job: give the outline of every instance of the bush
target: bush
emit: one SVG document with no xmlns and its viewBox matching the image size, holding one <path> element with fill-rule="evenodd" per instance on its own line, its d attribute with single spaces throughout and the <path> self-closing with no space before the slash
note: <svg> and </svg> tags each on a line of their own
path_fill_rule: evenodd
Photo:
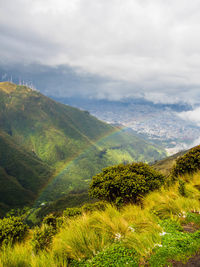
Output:
<svg viewBox="0 0 200 267">
<path fill-rule="evenodd" d="M 90 212 L 98 210 L 100 210 L 104 211 L 106 209 L 107 205 L 107 203 L 100 201 L 101 202 L 91 203 L 87 203 L 82 206 L 82 211 L 85 212 Z"/>
<path fill-rule="evenodd" d="M 51 226 L 45 225 L 44 223 L 41 228 L 37 227 L 34 230 L 32 241 L 32 243 L 31 241 L 33 249 L 36 253 L 39 252 L 41 250 L 47 250 L 50 246 L 51 245 L 53 236 L 55 235 L 57 231 Z"/>
<path fill-rule="evenodd" d="M 103 169 L 102 173 L 98 174 L 92 178 L 92 182 L 90 186 L 89 193 L 90 196 L 99 199 L 105 200 L 112 203 L 119 204 L 131 202 L 137 202 L 141 196 L 145 195 L 149 192 L 154 190 L 160 188 L 164 181 L 164 176 L 145 163 L 134 163 L 125 165 L 121 164 Z"/>
<path fill-rule="evenodd" d="M 50 214 L 46 216 L 43 220 L 43 224 L 46 224 L 53 227 L 55 230 L 57 227 L 57 217 L 54 216 L 56 215 Z"/>
<path fill-rule="evenodd" d="M 176 160 L 176 164 L 173 169 L 172 172 L 172 176 L 175 178 L 179 176 L 181 176 L 185 174 L 192 174 L 198 170 L 200 170 L 200 146 L 196 146 L 190 150 L 184 155 L 180 157 Z"/>
<path fill-rule="evenodd" d="M 4 243 L 8 244 L 9 243 L 13 244 L 14 243 L 17 241 L 22 241 L 24 238 L 28 230 L 28 226 L 27 225 L 23 223 L 22 219 L 19 217 L 8 217 L 10 218 L 5 218 L 0 220 L 0 244 Z"/>
<path fill-rule="evenodd" d="M 67 208 L 63 211 L 63 215 L 66 217 L 71 218 L 69 217 L 74 217 L 78 216 L 82 214 L 82 212 L 81 208 L 73 207 L 75 208 Z"/>
</svg>

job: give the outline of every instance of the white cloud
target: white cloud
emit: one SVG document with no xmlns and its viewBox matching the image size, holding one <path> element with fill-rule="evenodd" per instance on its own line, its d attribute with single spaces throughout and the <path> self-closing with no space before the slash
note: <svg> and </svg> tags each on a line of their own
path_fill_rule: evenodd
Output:
<svg viewBox="0 0 200 267">
<path fill-rule="evenodd" d="M 176 99 L 183 101 L 200 101 L 199 89 L 200 85 L 200 78 L 199 74 L 200 68 L 200 2 L 196 0 L 191 1 L 185 0 L 147 0 L 100 0 L 20 0 L 1 0 L 0 19 L 1 38 L 0 49 L 1 62 L 23 62 L 27 63 L 38 62 L 42 64 L 51 65 L 67 64 L 73 67 L 78 67 L 87 72 L 109 77 L 115 80 L 125 81 L 131 84 L 127 95 L 135 94 L 138 90 L 143 92 L 146 96 L 159 97 L 172 102 Z M 123 88 L 111 89 L 107 94 L 114 95 L 116 90 L 120 98 L 125 92 Z"/>
<path fill-rule="evenodd" d="M 199 107 L 195 109 L 194 110 L 182 112 L 177 115 L 180 116 L 182 119 L 193 122 L 199 126 L 200 126 L 200 107 Z"/>
</svg>

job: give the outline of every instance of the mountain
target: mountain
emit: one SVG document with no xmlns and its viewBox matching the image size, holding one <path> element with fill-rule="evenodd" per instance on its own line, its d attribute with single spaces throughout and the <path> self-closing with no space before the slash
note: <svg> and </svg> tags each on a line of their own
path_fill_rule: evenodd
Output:
<svg viewBox="0 0 200 267">
<path fill-rule="evenodd" d="M 27 151 L 23 148 L 16 144 L 15 140 L 7 134 L 0 130 L 0 215 L 11 208 L 14 208 L 32 204 L 36 197 L 39 192 L 40 188 L 45 185 L 45 184 L 51 175 L 51 168 L 46 164 L 39 159 L 32 153 Z"/>
<path fill-rule="evenodd" d="M 173 167 L 176 162 L 176 161 L 179 157 L 184 155 L 189 150 L 185 150 L 180 152 L 179 152 L 173 155 L 160 160 L 155 162 L 155 163 L 152 164 L 153 168 L 160 172 L 167 176 L 169 175 Z"/>
<path fill-rule="evenodd" d="M 2 82 L 0 85 L 0 129 L 8 138 L 8 135 L 21 151 L 27 151 L 31 156 L 44 164 L 53 168 L 54 174 L 44 180 L 45 188 L 41 184 L 34 193 L 39 189 L 43 188 L 38 195 L 39 202 L 49 200 L 53 200 L 69 193 L 78 193 L 87 190 L 91 177 L 105 167 L 114 164 L 122 162 L 139 161 L 144 161 L 149 162 L 165 157 L 165 151 L 159 147 L 151 144 L 123 128 L 119 127 L 114 127 L 103 122 L 90 115 L 89 112 L 80 110 L 57 102 L 43 95 L 39 92 L 25 86 L 21 86 L 7 82 Z M 27 179 L 27 182 L 31 187 L 26 189 L 32 188 L 32 184 Z M 32 170 L 36 171 L 31 163 Z"/>
</svg>

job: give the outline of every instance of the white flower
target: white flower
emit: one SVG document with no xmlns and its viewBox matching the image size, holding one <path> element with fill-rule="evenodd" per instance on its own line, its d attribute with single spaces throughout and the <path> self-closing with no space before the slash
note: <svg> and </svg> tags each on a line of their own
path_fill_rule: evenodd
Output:
<svg viewBox="0 0 200 267">
<path fill-rule="evenodd" d="M 122 238 L 121 234 L 120 233 L 116 233 L 115 236 L 115 240 L 118 241 Z"/>
<path fill-rule="evenodd" d="M 167 235 L 167 233 L 163 231 L 164 232 L 160 233 L 160 236 L 164 236 L 166 233 Z"/>
<path fill-rule="evenodd" d="M 158 247 L 156 246 L 161 247 L 162 247 L 162 244 L 155 244 L 154 247 Z"/>
<path fill-rule="evenodd" d="M 184 218 L 186 218 L 186 212 L 183 211 L 181 214 L 180 212 L 178 216 Z"/>
<path fill-rule="evenodd" d="M 135 232 L 135 229 L 133 227 L 129 226 L 128 228 L 131 232 Z"/>
</svg>

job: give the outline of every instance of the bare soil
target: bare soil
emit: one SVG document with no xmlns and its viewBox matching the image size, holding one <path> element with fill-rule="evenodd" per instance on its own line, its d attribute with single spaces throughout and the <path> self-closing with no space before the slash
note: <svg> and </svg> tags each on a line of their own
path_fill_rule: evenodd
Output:
<svg viewBox="0 0 200 267">
<path fill-rule="evenodd" d="M 194 256 L 193 256 L 189 259 L 187 263 L 184 264 L 184 263 L 173 261 L 171 261 L 173 267 L 200 267 L 200 251 L 199 253 Z"/>
</svg>

